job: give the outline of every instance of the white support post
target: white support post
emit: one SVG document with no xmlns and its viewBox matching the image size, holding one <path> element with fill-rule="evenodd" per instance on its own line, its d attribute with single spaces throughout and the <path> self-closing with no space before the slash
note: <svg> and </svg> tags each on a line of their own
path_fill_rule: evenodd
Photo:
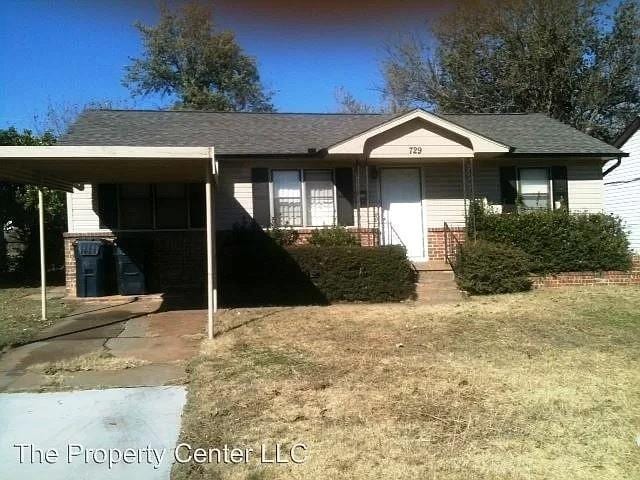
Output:
<svg viewBox="0 0 640 480">
<path fill-rule="evenodd" d="M 41 281 L 41 311 L 43 320 L 47 320 L 46 290 L 46 269 L 45 248 L 44 225 L 44 201 L 42 188 L 38 187 L 38 208 L 39 230 L 40 265 Z"/>
<path fill-rule="evenodd" d="M 213 339 L 214 327 L 214 315 L 217 310 L 217 282 L 215 254 L 215 241 L 213 191 L 213 186 L 215 162 L 213 148 L 212 146 L 211 151 L 211 159 L 207 162 L 206 175 L 206 193 L 205 197 L 206 205 L 206 220 L 207 264 L 207 288 L 208 310 L 208 323 L 207 331 L 209 339 Z"/>
</svg>

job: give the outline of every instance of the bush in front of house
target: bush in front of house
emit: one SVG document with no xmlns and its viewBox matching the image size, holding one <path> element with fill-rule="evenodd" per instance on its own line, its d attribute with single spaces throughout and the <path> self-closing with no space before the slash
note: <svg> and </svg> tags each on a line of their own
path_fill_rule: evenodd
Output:
<svg viewBox="0 0 640 480">
<path fill-rule="evenodd" d="M 494 242 L 519 248 L 530 256 L 532 273 L 544 274 L 568 271 L 588 271 L 629 270 L 632 260 L 626 233 L 619 218 L 601 213 L 595 214 L 570 213 L 565 210 L 545 211 L 531 211 L 502 214 L 492 213 L 476 206 L 473 211 L 478 239 Z"/>
<path fill-rule="evenodd" d="M 388 302 L 405 300 L 415 295 L 415 273 L 403 247 L 395 246 L 374 247 L 346 246 L 304 246 L 288 249 L 288 251 L 301 270 L 329 302 Z"/>
<path fill-rule="evenodd" d="M 528 255 L 518 248 L 507 245 L 479 240 L 465 242 L 460 248 L 455 267 L 456 280 L 460 288 L 472 294 L 491 294 L 510 293 L 530 290 L 532 285 L 530 277 L 530 259 Z"/>
<path fill-rule="evenodd" d="M 356 246 L 309 246 L 284 247 L 261 229 L 249 226 L 243 228 L 239 226 L 232 231 L 219 235 L 218 244 L 219 287 L 222 305 L 230 306 L 291 305 L 320 304 L 345 301 L 378 302 L 403 300 L 414 296 L 414 272 L 402 247 L 381 247 L 371 248 Z"/>
<path fill-rule="evenodd" d="M 344 227 L 338 226 L 329 227 L 313 230 L 309 238 L 308 243 L 315 246 L 356 246 L 360 245 L 358 238 Z"/>
</svg>

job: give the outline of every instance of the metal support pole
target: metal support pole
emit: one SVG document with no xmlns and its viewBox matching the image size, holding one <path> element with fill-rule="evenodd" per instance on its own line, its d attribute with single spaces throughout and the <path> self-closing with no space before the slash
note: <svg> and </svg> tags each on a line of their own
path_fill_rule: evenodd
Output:
<svg viewBox="0 0 640 480">
<path fill-rule="evenodd" d="M 214 268 L 215 260 L 214 256 L 215 246 L 215 242 L 213 226 L 213 189 L 212 185 L 213 181 L 213 166 L 211 161 L 208 161 L 206 171 L 205 199 L 206 205 L 206 220 L 207 266 L 207 286 L 208 314 L 207 333 L 209 339 L 213 339 L 214 319 L 214 313 L 217 308 L 215 271 Z"/>
<path fill-rule="evenodd" d="M 41 312 L 43 321 L 47 319 L 46 290 L 46 270 L 45 247 L 44 224 L 44 201 L 42 188 L 38 187 L 38 209 L 39 231 L 40 264 L 41 282 Z"/>
<path fill-rule="evenodd" d="M 356 225 L 359 233 L 361 226 L 361 207 L 360 184 L 360 166 L 359 157 L 356 157 L 355 164 L 355 190 L 356 212 Z"/>
</svg>

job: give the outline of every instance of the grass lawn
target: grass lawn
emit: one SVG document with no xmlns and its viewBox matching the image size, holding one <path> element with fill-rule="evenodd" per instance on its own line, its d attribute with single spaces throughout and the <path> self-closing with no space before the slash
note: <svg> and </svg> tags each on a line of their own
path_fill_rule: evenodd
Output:
<svg viewBox="0 0 640 480">
<path fill-rule="evenodd" d="M 61 299 L 48 299 L 48 318 L 45 322 L 41 318 L 39 288 L 0 288 L 0 352 L 7 347 L 24 343 L 32 339 L 37 332 L 51 325 L 65 313 L 66 308 Z"/>
<path fill-rule="evenodd" d="M 300 441 L 308 446 L 306 462 L 298 465 L 259 465 L 255 453 L 250 464 L 177 465 L 173 470 L 174 479 L 542 479 L 640 479 L 640 385 L 640 288 L 593 287 L 478 298 L 456 306 L 370 305 L 233 310 L 222 313 L 218 321 L 219 338 L 204 344 L 202 354 L 193 362 L 188 402 L 183 418 L 182 440 L 197 448 L 252 447 L 259 453 L 260 444 L 290 446 Z"/>
</svg>

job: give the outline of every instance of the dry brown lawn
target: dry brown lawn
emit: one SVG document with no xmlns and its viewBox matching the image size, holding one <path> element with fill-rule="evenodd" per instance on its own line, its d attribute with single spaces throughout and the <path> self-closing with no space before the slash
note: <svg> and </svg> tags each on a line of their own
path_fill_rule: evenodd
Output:
<svg viewBox="0 0 640 480">
<path fill-rule="evenodd" d="M 478 298 L 456 305 L 427 307 L 413 304 L 358 305 L 232 310 L 220 314 L 217 339 L 206 343 L 191 369 L 192 382 L 183 421 L 182 440 L 196 447 L 249 446 L 258 451 L 260 445 L 305 443 L 309 448 L 304 464 L 261 465 L 255 455 L 251 464 L 178 465 L 173 472 L 174 479 L 536 479 L 640 479 L 640 288 L 595 287 Z"/>
</svg>

